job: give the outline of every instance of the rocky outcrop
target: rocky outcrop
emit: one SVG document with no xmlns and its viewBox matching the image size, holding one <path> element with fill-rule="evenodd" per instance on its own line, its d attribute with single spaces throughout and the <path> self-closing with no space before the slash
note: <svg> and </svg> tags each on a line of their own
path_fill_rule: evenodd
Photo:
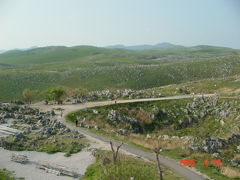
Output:
<svg viewBox="0 0 240 180">
<path fill-rule="evenodd" d="M 140 127 L 140 126 L 137 120 L 133 118 L 128 117 L 121 114 L 115 110 L 111 110 L 108 114 L 109 124 L 116 126 L 121 123 L 121 124 L 125 124 L 130 127 L 128 127 L 128 129 L 121 130 L 123 129 L 121 129 L 119 130 L 120 134 L 128 135 L 127 134 L 129 133 L 126 130 L 136 133 L 139 133 L 141 128 Z"/>
<path fill-rule="evenodd" d="M 93 91 L 89 92 L 88 94 L 81 98 L 81 101 L 80 101 L 78 96 L 76 95 L 72 96 L 74 103 L 80 103 L 85 101 L 89 101 L 106 100 L 112 100 L 122 98 L 134 99 L 135 98 L 152 98 L 161 97 L 162 95 L 153 90 L 153 91 L 136 90 L 128 89 L 121 89 L 119 90 L 111 90 Z"/>
<path fill-rule="evenodd" d="M 226 147 L 226 142 L 223 140 L 217 137 L 210 137 L 212 138 L 205 139 L 202 144 L 202 150 L 205 152 L 210 153 L 214 153 L 218 152 L 218 149 L 222 149 L 222 148 Z"/>
<path fill-rule="evenodd" d="M 41 112 L 37 109 L 31 108 L 27 106 L 19 106 L 7 104 L 1 104 L 0 107 L 1 112 L 0 117 L 1 122 L 4 122 L 1 120 L 7 121 L 10 119 L 14 119 L 16 123 L 14 128 L 20 128 L 22 132 L 17 134 L 13 135 L 12 141 L 4 138 L 0 138 L 0 146 L 8 149 L 15 150 L 34 147 L 37 142 L 44 139 L 49 139 L 53 138 L 51 142 L 56 144 L 57 142 L 54 135 L 63 135 L 67 134 L 71 138 L 75 139 L 85 137 L 77 131 L 72 131 L 68 128 L 62 123 L 54 119 L 55 112 L 53 111 L 45 112 Z"/>
<path fill-rule="evenodd" d="M 203 141 L 201 145 L 192 145 L 188 146 L 188 149 L 202 151 L 208 153 L 217 153 L 219 149 L 223 149 L 225 148 L 229 145 L 233 144 L 240 143 L 240 135 L 233 134 L 233 135 L 226 140 L 222 139 L 218 137 L 211 137 L 204 140 Z M 239 149 L 240 151 L 240 146 Z"/>
<path fill-rule="evenodd" d="M 116 125 L 119 123 L 126 123 L 132 125 L 134 125 L 138 123 L 139 122 L 135 119 L 122 115 L 118 112 L 116 110 L 112 110 L 108 113 L 108 117 L 109 119 L 111 124 Z"/>
</svg>

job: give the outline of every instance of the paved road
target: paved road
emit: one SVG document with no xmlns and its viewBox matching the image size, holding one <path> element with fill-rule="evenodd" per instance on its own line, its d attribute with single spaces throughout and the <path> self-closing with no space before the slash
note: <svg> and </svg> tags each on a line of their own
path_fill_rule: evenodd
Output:
<svg viewBox="0 0 240 180">
<path fill-rule="evenodd" d="M 193 169 L 188 168 L 179 166 L 179 162 L 169 158 L 161 156 L 160 161 L 164 166 L 168 167 L 178 174 L 189 180 L 201 180 L 208 179 L 207 177 L 197 172 Z M 64 109 L 64 114 L 66 115 L 68 113 L 78 110 L 86 108 L 115 104 L 115 102 L 113 101 L 104 101 L 100 102 L 89 102 L 84 104 L 74 105 L 43 105 L 39 103 L 37 104 L 32 105 L 43 110 L 50 110 L 54 108 L 60 107 Z M 98 134 L 96 134 L 85 129 L 76 127 L 72 124 L 68 123 L 62 118 L 59 117 L 58 119 L 71 129 L 77 130 L 81 133 L 87 135 L 85 136 L 89 137 L 108 143 L 111 141 L 116 145 L 121 143 L 120 142 Z M 125 144 L 120 148 L 130 153 L 143 158 L 147 159 L 151 161 L 155 161 L 155 156 L 154 154 L 150 152 L 146 152 L 135 147 Z M 174 96 L 170 97 L 154 98 L 142 99 L 122 100 L 118 100 L 117 103 L 128 103 L 135 102 L 154 101 L 169 100 L 178 99 L 191 98 L 194 96 L 190 95 L 186 95 L 182 96 Z M 214 94 L 206 94 L 203 96 L 214 96 Z M 203 95 L 196 95 L 193 97 L 200 97 Z"/>
</svg>

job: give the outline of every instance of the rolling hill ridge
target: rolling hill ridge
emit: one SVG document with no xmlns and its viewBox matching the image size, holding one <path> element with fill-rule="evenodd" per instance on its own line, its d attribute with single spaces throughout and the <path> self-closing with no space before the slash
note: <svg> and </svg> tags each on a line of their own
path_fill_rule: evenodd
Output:
<svg viewBox="0 0 240 180">
<path fill-rule="evenodd" d="M 123 88 L 142 89 L 186 82 L 211 78 L 222 78 L 240 74 L 240 50 L 218 47 L 208 46 L 180 47 L 174 47 L 142 50 L 112 49 L 102 48 L 91 46 L 77 46 L 73 47 L 55 46 L 48 47 L 36 48 L 24 51 L 16 50 L 6 52 L 0 55 L 0 100 L 9 100 L 14 98 L 20 98 L 23 89 L 28 88 L 35 90 L 39 92 L 49 87 L 56 86 L 60 86 L 68 88 L 73 88 L 82 87 L 91 90 L 114 88 L 122 89 Z"/>
</svg>

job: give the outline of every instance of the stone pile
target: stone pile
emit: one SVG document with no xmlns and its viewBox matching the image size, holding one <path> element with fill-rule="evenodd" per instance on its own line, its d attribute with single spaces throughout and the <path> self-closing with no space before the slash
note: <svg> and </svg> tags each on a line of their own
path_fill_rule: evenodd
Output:
<svg viewBox="0 0 240 180">
<path fill-rule="evenodd" d="M 153 90 L 152 92 L 147 92 L 143 90 L 142 90 L 122 89 L 120 90 L 113 90 L 115 91 L 110 90 L 92 91 L 88 93 L 89 94 L 84 97 L 83 97 L 81 101 L 79 100 L 77 96 L 75 96 L 71 97 L 75 100 L 75 103 L 79 103 L 83 101 L 89 101 L 106 100 L 112 100 L 122 98 L 134 99 L 135 98 L 150 98 L 161 97 L 161 95 Z"/>
<path fill-rule="evenodd" d="M 15 126 L 18 127 L 23 128 L 23 132 L 14 134 L 13 137 L 13 142 L 15 142 L 19 144 L 23 144 L 26 146 L 34 147 L 36 141 L 49 138 L 53 136 L 54 135 L 63 135 L 67 133 L 69 134 L 70 133 L 71 138 L 83 138 L 83 135 L 78 133 L 77 131 L 72 131 L 68 128 L 62 123 L 53 118 L 55 113 L 53 111 L 45 112 L 41 112 L 37 109 L 34 109 L 30 107 L 26 106 L 12 106 L 8 104 L 1 104 L 0 109 L 2 112 L 0 115 L 0 123 L 11 118 L 15 120 L 15 122 L 17 122 Z M 4 138 L 0 138 L 0 146 L 5 147 L 9 149 L 11 145 Z M 28 140 L 26 141 L 27 137 L 31 133 L 36 136 L 32 141 Z M 18 122 L 23 125 L 18 126 Z"/>
<path fill-rule="evenodd" d="M 233 135 L 226 140 L 222 139 L 218 137 L 211 137 L 204 140 L 203 141 L 201 145 L 192 145 L 188 146 L 189 149 L 194 150 L 200 151 L 208 153 L 217 153 L 219 149 L 223 149 L 227 147 L 228 145 L 235 144 L 239 144 L 240 142 L 240 135 L 233 134 Z"/>
</svg>

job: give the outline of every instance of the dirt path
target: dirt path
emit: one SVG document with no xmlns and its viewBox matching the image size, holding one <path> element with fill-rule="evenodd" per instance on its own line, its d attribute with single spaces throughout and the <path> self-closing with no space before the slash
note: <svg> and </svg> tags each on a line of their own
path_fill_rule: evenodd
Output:
<svg viewBox="0 0 240 180">
<path fill-rule="evenodd" d="M 192 168 L 188 168 L 179 166 L 179 162 L 169 158 L 161 156 L 160 160 L 163 165 L 173 170 L 173 171 L 189 180 L 201 180 L 208 179 L 208 177 L 201 174 L 194 169 Z M 84 104 L 72 105 L 43 105 L 43 103 L 38 103 L 31 106 L 36 107 L 44 111 L 48 111 L 54 108 L 59 108 L 59 107 L 64 109 L 64 115 L 74 111 L 86 108 L 115 104 L 115 102 L 113 101 L 104 101 L 100 102 L 89 102 Z M 78 130 L 79 132 L 84 134 L 89 140 L 94 141 L 99 143 L 96 143 L 102 147 L 102 148 L 109 149 L 109 141 L 112 141 L 115 145 L 121 143 L 119 142 L 109 138 L 92 132 L 82 128 L 76 127 L 72 124 L 66 122 L 65 119 L 58 116 L 58 120 L 65 124 L 65 125 L 71 129 Z M 147 152 L 144 151 L 132 146 L 125 144 L 122 147 L 123 150 L 129 153 L 151 161 L 155 161 L 155 157 L 153 153 Z M 154 101 L 171 100 L 178 99 L 193 98 L 193 95 L 184 95 L 182 96 L 177 96 L 157 98 L 140 99 L 124 100 L 117 100 L 116 104 L 124 103 L 141 102 L 150 101 Z M 206 94 L 203 96 L 214 96 L 214 94 Z M 194 95 L 194 97 L 200 97 L 203 95 Z"/>
<path fill-rule="evenodd" d="M 65 110 L 63 111 L 64 115 L 65 115 L 71 112 L 81 109 L 107 105 L 115 104 L 115 102 L 113 101 L 98 101 L 96 102 L 89 102 L 81 104 L 60 105 L 45 105 L 41 102 L 32 105 L 32 106 L 40 109 L 43 111 L 48 111 L 54 108 L 62 108 Z M 137 99 L 123 100 L 117 100 L 116 103 L 119 104 L 129 103 L 138 102 L 154 101 L 171 100 L 183 99 L 197 97 L 202 97 L 202 95 L 184 95 L 180 96 L 175 96 L 156 98 Z M 204 97 L 215 96 L 215 94 L 204 94 Z"/>
</svg>

